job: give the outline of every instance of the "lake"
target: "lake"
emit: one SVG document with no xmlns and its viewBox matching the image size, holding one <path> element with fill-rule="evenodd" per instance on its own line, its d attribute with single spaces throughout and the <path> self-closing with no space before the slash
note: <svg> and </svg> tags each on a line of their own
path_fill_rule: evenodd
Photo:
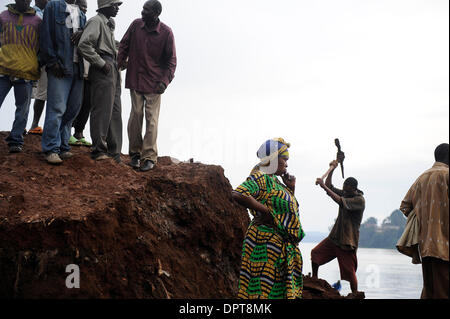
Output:
<svg viewBox="0 0 450 319">
<path fill-rule="evenodd" d="M 401 254 L 397 250 L 365 248 L 359 248 L 357 253 L 358 263 L 357 277 L 358 281 L 358 291 L 364 291 L 367 299 L 420 299 L 421 292 L 423 283 L 422 278 L 422 269 L 421 265 L 415 265 L 411 263 L 411 258 Z M 337 259 L 319 268 L 319 278 L 326 280 L 331 285 L 341 279 Z M 302 253 L 304 263 L 302 272 L 306 275 L 312 272 L 311 265 L 310 252 L 318 243 L 300 243 L 299 247 Z M 345 296 L 351 292 L 349 282 L 345 281 L 341 281 L 342 288 L 340 294 Z"/>
</svg>

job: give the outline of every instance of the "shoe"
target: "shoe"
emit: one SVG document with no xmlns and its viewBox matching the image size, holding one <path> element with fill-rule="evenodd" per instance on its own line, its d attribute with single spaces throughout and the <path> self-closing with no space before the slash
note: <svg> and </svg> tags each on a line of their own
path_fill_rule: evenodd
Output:
<svg viewBox="0 0 450 319">
<path fill-rule="evenodd" d="M 140 169 L 140 171 L 145 172 L 149 171 L 153 169 L 154 169 L 155 165 L 153 162 L 154 161 L 149 160 L 145 160 L 141 166 Z"/>
<path fill-rule="evenodd" d="M 59 155 L 56 153 L 50 153 L 50 154 L 46 156 L 46 160 L 49 164 L 58 165 L 56 164 L 61 164 L 63 162 Z"/>
<path fill-rule="evenodd" d="M 78 140 L 78 144 L 77 145 L 85 146 L 87 147 L 91 147 L 92 145 L 92 143 L 88 142 L 84 137 Z"/>
<path fill-rule="evenodd" d="M 13 154 L 16 153 L 21 153 L 23 151 L 22 146 L 18 145 L 11 145 L 13 146 L 9 146 L 9 153 Z"/>
<path fill-rule="evenodd" d="M 38 126 L 28 131 L 28 134 L 41 135 L 43 134 L 43 129 L 40 127 Z"/>
<path fill-rule="evenodd" d="M 106 160 L 111 158 L 105 154 L 102 154 L 94 158 L 95 161 L 101 161 Z"/>
<path fill-rule="evenodd" d="M 68 151 L 63 153 L 62 153 L 59 155 L 62 160 L 66 160 L 71 158 L 75 155 L 74 154 Z"/>
<path fill-rule="evenodd" d="M 82 144 L 80 144 L 78 139 L 77 139 L 73 136 L 72 135 L 69 139 L 68 144 L 72 146 L 79 146 Z"/>
<path fill-rule="evenodd" d="M 109 157 L 113 159 L 115 163 L 119 164 L 122 163 L 122 158 L 121 160 L 120 156 L 112 157 L 111 156 Z"/>
<path fill-rule="evenodd" d="M 130 166 L 135 169 L 140 169 L 140 157 L 138 156 L 134 156 L 130 159 L 132 160 L 127 164 Z"/>
</svg>

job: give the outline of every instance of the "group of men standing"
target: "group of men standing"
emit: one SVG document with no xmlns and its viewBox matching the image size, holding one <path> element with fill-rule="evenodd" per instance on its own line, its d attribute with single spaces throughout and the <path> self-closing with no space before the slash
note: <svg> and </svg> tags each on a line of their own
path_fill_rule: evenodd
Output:
<svg viewBox="0 0 450 319">
<path fill-rule="evenodd" d="M 40 79 L 39 88 L 46 82 L 46 97 L 47 103 L 42 140 L 42 149 L 48 164 L 59 164 L 73 156 L 69 143 L 73 124 L 80 123 L 81 131 L 76 129 L 76 138 L 81 139 L 84 126 L 90 113 L 90 129 L 92 141 L 91 158 L 99 162 L 111 158 L 121 163 L 122 135 L 121 70 L 127 69 L 126 86 L 131 92 L 132 108 L 128 125 L 130 164 L 133 168 L 148 171 L 154 168 L 157 161 L 157 133 L 161 96 L 174 77 L 176 66 L 176 53 L 172 30 L 158 19 L 163 9 L 158 0 L 150 0 L 145 3 L 141 18 L 134 21 L 120 43 L 114 37 L 115 18 L 123 2 L 118 0 L 98 0 L 98 14 L 87 21 L 86 14 L 87 4 L 85 0 L 66 0 L 36 1 L 36 8 L 30 8 L 31 0 L 15 0 L 14 4 L 8 5 L 8 9 L 0 14 L 0 106 L 13 86 L 16 102 L 16 112 L 14 124 L 7 142 L 11 153 L 22 152 L 23 138 L 32 95 L 32 83 Z M 36 127 L 46 99 L 35 96 L 35 118 L 32 126 Z M 143 139 L 142 134 L 144 111 L 146 119 L 146 132 Z"/>
</svg>

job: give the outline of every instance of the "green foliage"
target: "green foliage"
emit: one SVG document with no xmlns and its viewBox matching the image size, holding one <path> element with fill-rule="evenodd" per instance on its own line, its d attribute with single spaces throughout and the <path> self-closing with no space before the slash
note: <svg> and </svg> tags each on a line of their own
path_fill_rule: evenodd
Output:
<svg viewBox="0 0 450 319">
<path fill-rule="evenodd" d="M 404 230 L 406 223 L 406 219 L 400 210 L 395 210 L 390 216 L 384 219 L 380 227 L 378 225 L 376 218 L 371 217 L 362 224 L 360 230 L 360 234 L 359 247 L 368 248 L 378 248 L 395 249 L 397 241 L 401 236 Z"/>
<path fill-rule="evenodd" d="M 378 223 L 377 219 L 373 217 L 370 217 L 365 223 L 365 224 L 370 225 L 377 225 Z"/>
</svg>

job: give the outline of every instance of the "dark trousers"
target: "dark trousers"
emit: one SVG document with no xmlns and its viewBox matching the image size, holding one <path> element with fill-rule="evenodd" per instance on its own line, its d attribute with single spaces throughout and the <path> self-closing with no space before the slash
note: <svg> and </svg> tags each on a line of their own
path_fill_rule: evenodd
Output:
<svg viewBox="0 0 450 319">
<path fill-rule="evenodd" d="M 437 258 L 431 257 L 425 257 L 422 259 L 423 281 L 423 288 L 422 292 L 421 299 L 449 299 L 449 262 Z"/>
<path fill-rule="evenodd" d="M 92 103 L 91 102 L 91 98 L 90 81 L 88 80 L 84 80 L 84 89 L 83 100 L 81 108 L 79 113 L 76 119 L 74 120 L 73 124 L 74 130 L 75 128 L 75 133 L 81 133 L 84 131 L 85 127 L 90 115 Z"/>
<path fill-rule="evenodd" d="M 89 75 L 91 94 L 91 103 L 92 107 L 90 121 L 90 129 L 93 147 L 91 155 L 94 159 L 102 155 L 107 155 L 119 161 L 122 147 L 122 127 L 121 104 L 121 85 L 120 74 L 116 63 L 109 59 L 105 59 L 106 63 L 111 64 L 111 71 L 107 76 L 99 68 L 91 67 Z"/>
</svg>

